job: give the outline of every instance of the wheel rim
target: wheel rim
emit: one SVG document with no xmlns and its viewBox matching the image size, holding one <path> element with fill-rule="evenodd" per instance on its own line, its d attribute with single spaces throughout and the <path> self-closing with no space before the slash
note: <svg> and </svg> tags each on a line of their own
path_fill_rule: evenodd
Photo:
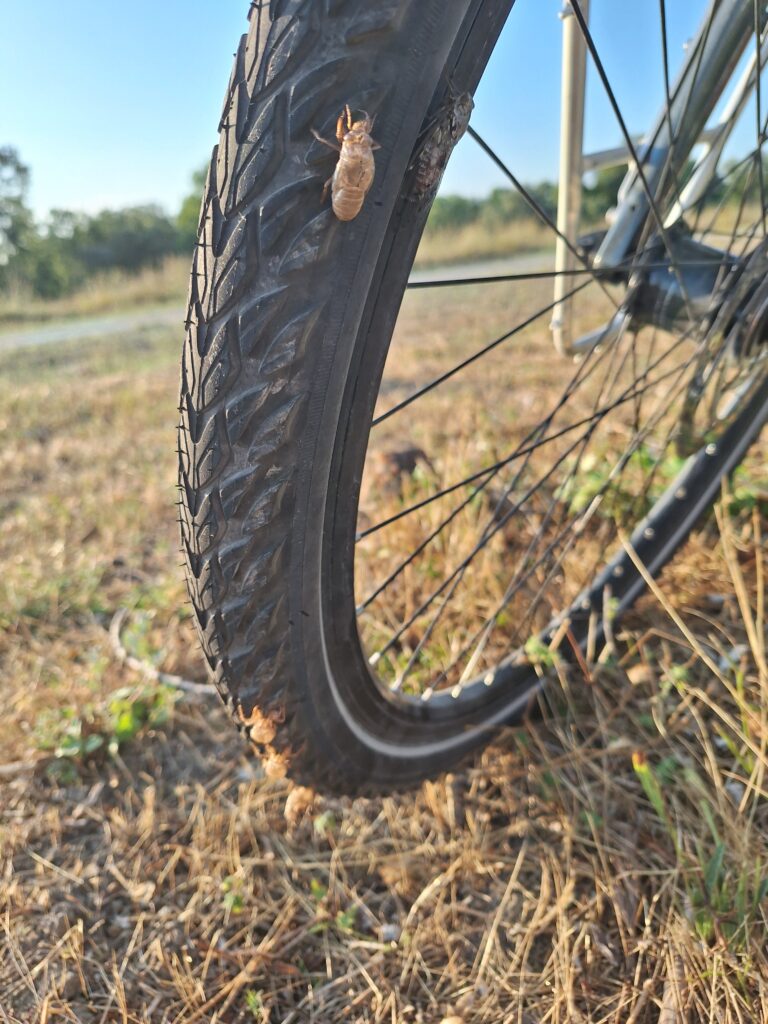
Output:
<svg viewBox="0 0 768 1024">
<path fill-rule="evenodd" d="M 482 374 L 509 373 L 509 341 L 524 340 L 532 351 L 531 335 L 552 307 L 539 301 L 515 323 L 445 367 L 427 366 L 423 384 L 405 389 L 385 373 L 372 423 L 372 438 L 419 407 L 426 420 L 441 425 L 442 448 L 417 443 L 424 435 L 409 427 L 414 444 L 397 449 L 403 465 L 394 467 L 397 491 L 383 497 L 369 477 L 386 446 L 370 443 L 357 528 L 358 554 L 337 559 L 336 574 L 353 574 L 360 637 L 374 684 L 400 712 L 458 724 L 484 707 L 487 720 L 518 702 L 513 689 L 530 690 L 532 675 L 521 654 L 547 660 L 543 649 L 568 617 L 570 625 L 557 641 L 583 642 L 586 619 L 603 618 L 608 598 L 620 609 L 630 602 L 643 578 L 617 549 L 619 529 L 629 536 L 643 563 L 655 571 L 711 498 L 712 484 L 739 459 L 765 414 L 764 364 L 729 422 L 686 464 L 669 456 L 680 420 L 669 414 L 669 394 L 682 403 L 690 388 L 690 374 L 706 343 L 705 317 L 699 317 L 670 341 L 658 328 L 641 330 L 628 345 L 628 331 L 582 357 L 556 395 L 550 394 L 548 416 L 511 428 L 503 416 L 486 429 L 472 465 L 455 446 L 456 437 L 473 431 L 445 428 L 457 398 L 433 402 L 436 395 L 482 365 Z M 635 435 L 620 448 L 595 448 L 601 431 L 618 409 L 634 413 Z M 605 301 L 606 315 L 623 300 L 606 281 L 586 272 L 575 276 L 574 293 L 586 300 L 597 291 Z M 762 214 L 745 229 L 743 201 L 731 221 L 728 252 L 747 249 L 762 233 Z M 455 284 L 463 296 L 480 289 L 547 281 L 538 269 L 525 269 L 498 281 Z M 713 206 L 707 198 L 700 203 L 693 234 L 712 235 Z M 333 534 L 335 545 L 349 544 L 349 516 L 340 516 Z M 552 354 L 548 337 L 531 374 L 550 370 Z M 592 404 L 579 413 L 574 395 L 590 379 Z M 373 522 L 366 507 L 366 487 L 372 487 L 377 509 L 391 510 Z M 608 471 L 595 471 L 594 451 L 612 462 Z M 487 401 L 482 376 L 467 387 Z M 440 659 L 432 655 L 442 636 L 451 638 Z M 504 628 L 503 613 L 516 618 L 514 635 Z M 578 557 L 581 572 L 575 572 L 564 556 Z M 546 448 L 551 473 L 538 461 Z M 516 442 L 503 450 L 499 435 Z M 559 603 L 546 600 L 557 586 Z M 742 197 L 753 187 L 750 177 L 742 189 Z M 468 595 L 472 577 L 482 583 Z M 534 581 L 534 598 L 522 586 Z M 761 178 L 752 152 L 754 180 Z M 474 528 L 474 540 L 468 540 L 468 521 Z M 498 575 L 489 568 L 495 562 L 503 567 Z M 392 628 L 382 640 L 382 623 Z M 658 396 L 650 411 L 647 396 Z"/>
</svg>

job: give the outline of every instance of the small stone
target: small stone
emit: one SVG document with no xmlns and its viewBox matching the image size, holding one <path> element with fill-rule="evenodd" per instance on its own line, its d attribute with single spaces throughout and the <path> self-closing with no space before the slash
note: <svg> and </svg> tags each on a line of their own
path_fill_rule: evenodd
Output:
<svg viewBox="0 0 768 1024">
<path fill-rule="evenodd" d="M 384 943 L 390 943 L 394 944 L 399 941 L 401 934 L 401 929 L 398 924 L 388 923 L 380 927 L 380 941 Z"/>
<path fill-rule="evenodd" d="M 77 996 L 80 992 L 80 980 L 78 975 L 75 971 L 70 971 L 65 975 L 57 986 L 59 998 L 63 1000 L 70 1000 Z"/>
<path fill-rule="evenodd" d="M 735 779 L 730 779 L 725 782 L 724 787 L 725 790 L 736 805 L 740 804 L 746 790 L 745 784 Z"/>
</svg>

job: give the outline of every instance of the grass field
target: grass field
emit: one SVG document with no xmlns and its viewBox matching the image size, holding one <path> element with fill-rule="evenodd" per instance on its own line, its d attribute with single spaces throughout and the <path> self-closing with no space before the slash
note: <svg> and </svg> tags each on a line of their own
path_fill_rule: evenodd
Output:
<svg viewBox="0 0 768 1024">
<path fill-rule="evenodd" d="M 89 316 L 169 303 L 183 304 L 188 282 L 190 258 L 180 256 L 171 258 L 158 268 L 148 268 L 139 273 L 130 275 L 116 272 L 95 277 L 73 294 L 56 300 L 41 300 L 20 292 L 3 295 L 0 299 L 0 328 Z"/>
<path fill-rule="evenodd" d="M 178 337 L 166 330 L 0 355 L 1 488 L 0 503 L 0 664 L 6 710 L 0 725 L 0 1021 L 147 1024 L 210 1022 L 461 1022 L 653 1024 L 745 1024 L 768 1019 L 768 672 L 765 649 L 765 442 L 755 450 L 732 495 L 700 527 L 653 597 L 648 596 L 618 634 L 614 651 L 579 670 L 558 664 L 543 720 L 507 733 L 471 765 L 408 794 L 380 800 L 331 800 L 268 777 L 249 756 L 214 698 L 150 683 L 118 662 L 107 631 L 117 609 L 130 610 L 123 641 L 133 656 L 165 672 L 200 679 L 202 668 L 181 582 L 173 508 Z M 438 332 L 416 305 L 401 329 L 428 344 Z"/>
<path fill-rule="evenodd" d="M 452 264 L 505 257 L 552 248 L 552 232 L 548 227 L 533 220 L 523 220 L 509 223 L 501 223 L 492 230 L 480 223 L 466 225 L 455 229 L 435 230 L 427 229 L 422 239 L 415 262 L 417 268 Z"/>
</svg>

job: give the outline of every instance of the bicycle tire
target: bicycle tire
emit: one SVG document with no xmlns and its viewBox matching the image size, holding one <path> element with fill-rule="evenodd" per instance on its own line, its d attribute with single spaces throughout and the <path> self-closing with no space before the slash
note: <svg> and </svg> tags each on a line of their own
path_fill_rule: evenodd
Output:
<svg viewBox="0 0 768 1024">
<path fill-rule="evenodd" d="M 270 770 L 330 791 L 366 793 L 404 787 L 449 768 L 489 738 L 497 725 L 519 720 L 541 683 L 530 666 L 508 665 L 501 681 L 456 708 L 447 696 L 403 706 L 373 684 L 354 620 L 352 541 L 367 433 L 388 344 L 429 205 L 414 203 L 414 158 L 421 132 L 454 89 L 474 91 L 512 4 L 495 0 L 286 0 L 251 5 L 249 30 L 239 45 L 203 199 L 183 352 L 179 436 L 180 519 L 188 585 L 209 670 L 237 722 Z M 717 492 L 720 477 L 740 459 L 762 423 L 768 398 L 763 387 L 716 449 L 692 461 L 683 502 L 671 492 L 656 506 L 656 518 L 634 537 L 639 554 L 654 573 L 670 557 Z M 327 153 L 310 136 L 313 127 L 328 136 L 343 104 L 376 112 L 376 177 L 359 217 L 345 225 L 319 199 L 328 166 Z M 626 560 L 605 568 L 622 607 L 630 604 L 644 583 Z"/>
</svg>

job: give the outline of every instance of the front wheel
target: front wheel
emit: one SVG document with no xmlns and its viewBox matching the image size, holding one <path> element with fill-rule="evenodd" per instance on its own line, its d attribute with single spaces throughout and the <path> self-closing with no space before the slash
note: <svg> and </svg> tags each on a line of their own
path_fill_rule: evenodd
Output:
<svg viewBox="0 0 768 1024">
<path fill-rule="evenodd" d="M 251 7 L 249 32 L 240 43 L 203 202 L 184 346 L 179 440 L 182 535 L 189 587 L 209 667 L 240 726 L 275 770 L 328 790 L 362 792 L 403 786 L 451 767 L 505 723 L 520 720 L 541 682 L 531 663 L 531 650 L 582 644 L 601 629 L 607 596 L 613 612 L 627 607 L 644 586 L 637 562 L 658 571 L 716 495 L 720 478 L 738 463 L 766 417 L 768 391 L 759 359 L 725 415 L 703 424 L 689 413 L 695 380 L 716 377 L 711 311 L 683 329 L 618 330 L 573 362 L 554 365 L 546 329 L 549 238 L 531 258 L 514 256 L 513 272 L 436 293 L 434 275 L 402 300 L 435 190 L 501 32 L 515 31 L 512 0 L 287 0 Z M 344 105 L 375 115 L 376 176 L 357 218 L 342 224 L 320 198 L 335 158 L 311 132 L 329 137 Z M 589 316 L 609 319 L 622 304 L 631 275 L 598 277 L 583 258 L 577 293 Z M 686 417 L 698 445 L 680 454 L 681 424 Z M 482 292 L 521 285 L 522 294 Z M 478 338 L 500 316 L 491 341 Z M 729 240 L 745 235 L 740 218 Z"/>
</svg>

